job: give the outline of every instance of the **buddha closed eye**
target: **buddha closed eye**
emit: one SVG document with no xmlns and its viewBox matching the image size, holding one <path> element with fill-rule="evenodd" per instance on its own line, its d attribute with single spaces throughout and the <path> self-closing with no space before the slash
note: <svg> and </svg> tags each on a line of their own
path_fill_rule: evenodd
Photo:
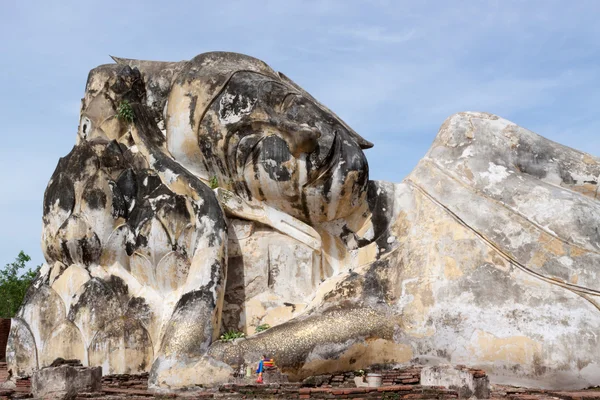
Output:
<svg viewBox="0 0 600 400">
<path fill-rule="evenodd" d="M 199 141 L 208 172 L 224 182 L 229 182 L 238 195 L 251 199 L 256 199 L 307 222 L 322 222 L 346 216 L 356 209 L 364 195 L 368 179 L 368 168 L 366 159 L 355 137 L 333 114 L 323 109 L 286 82 L 252 72 L 239 72 L 234 75 L 208 108 L 199 127 Z"/>
</svg>

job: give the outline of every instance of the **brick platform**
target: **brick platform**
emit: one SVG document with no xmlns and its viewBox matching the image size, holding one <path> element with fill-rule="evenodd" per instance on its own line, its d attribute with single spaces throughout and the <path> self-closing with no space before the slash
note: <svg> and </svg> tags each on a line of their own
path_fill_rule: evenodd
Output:
<svg viewBox="0 0 600 400">
<path fill-rule="evenodd" d="M 107 375 L 102 377 L 102 384 L 103 388 L 112 389 L 120 389 L 143 390 L 147 390 L 148 386 L 148 372 L 143 374 L 135 375 L 134 374 L 114 375 Z"/>
<path fill-rule="evenodd" d="M 103 387 L 101 393 L 79 393 L 77 400 L 95 399 L 102 400 L 138 400 L 178 398 L 183 399 L 346 399 L 364 400 L 371 399 L 391 400 L 412 399 L 457 399 L 459 394 L 455 391 L 439 387 L 423 387 L 418 384 L 389 384 L 405 380 L 412 380 L 419 377 L 420 367 L 412 367 L 404 369 L 380 371 L 385 386 L 378 388 L 343 387 L 350 384 L 350 373 L 323 375 L 319 387 L 302 387 L 303 383 L 275 383 L 263 385 L 251 384 L 226 384 L 217 389 L 194 392 L 183 392 L 175 394 L 154 394 L 147 390 L 147 374 L 137 375 L 111 375 L 103 377 Z M 497 400 L 600 400 L 600 390 L 566 391 L 551 391 L 495 385 L 492 389 L 491 398 Z M 0 389 L 0 400 L 14 400 L 30 398 L 29 387 L 29 379 L 17 381 L 17 390 Z M 6 379 L 7 375 L 5 363 L 0 363 L 0 384 Z"/>
<path fill-rule="evenodd" d="M 406 368 L 376 371 L 382 375 L 382 386 L 405 385 L 414 385 L 420 382 L 421 366 L 412 366 Z M 305 379 L 302 383 L 303 386 L 319 387 L 355 387 L 354 377 L 356 376 L 354 372 L 341 373 L 315 376 Z"/>
<path fill-rule="evenodd" d="M 7 364 L 4 362 L 0 362 L 0 383 L 5 382 L 8 378 Z"/>
</svg>

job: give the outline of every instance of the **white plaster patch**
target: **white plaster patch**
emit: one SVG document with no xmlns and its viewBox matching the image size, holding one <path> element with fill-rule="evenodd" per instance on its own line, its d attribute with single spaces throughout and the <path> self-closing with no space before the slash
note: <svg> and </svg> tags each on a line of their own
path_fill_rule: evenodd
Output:
<svg viewBox="0 0 600 400">
<path fill-rule="evenodd" d="M 473 151 L 472 147 L 467 147 L 463 152 L 459 158 L 465 158 L 472 157 L 473 155 Z"/>
<path fill-rule="evenodd" d="M 419 278 L 409 278 L 411 279 L 406 279 L 402 281 L 401 286 L 401 295 L 398 301 L 397 306 L 400 311 L 414 300 L 414 296 L 410 294 L 407 294 L 407 290 L 406 286 L 410 283 L 417 282 Z"/>
<path fill-rule="evenodd" d="M 558 260 L 561 264 L 565 266 L 570 267 L 573 265 L 573 261 L 570 257 L 566 256 L 563 256 L 558 259 Z"/>
<path fill-rule="evenodd" d="M 244 116 L 250 113 L 254 106 L 255 102 L 250 98 L 237 94 L 236 96 L 229 93 L 224 93 L 220 101 L 219 119 L 222 124 L 231 124 L 239 122 L 242 118 Z M 234 101 L 238 104 L 242 105 L 239 109 L 235 109 L 232 105 Z"/>
<path fill-rule="evenodd" d="M 165 178 L 167 182 L 166 182 L 167 184 L 172 183 L 176 181 L 179 175 L 168 169 L 164 169 L 166 170 L 163 172 Z"/>
<path fill-rule="evenodd" d="M 157 125 L 162 134 L 166 137 L 167 132 L 166 131 L 165 124 L 163 120 L 160 120 Z"/>
<path fill-rule="evenodd" d="M 507 169 L 503 166 L 495 164 L 491 162 L 489 164 L 488 172 L 482 172 L 480 175 L 485 178 L 487 178 L 489 183 L 488 187 L 492 186 L 501 182 L 509 176 Z"/>
<path fill-rule="evenodd" d="M 372 224 L 365 233 L 363 237 L 364 239 L 368 240 L 372 240 L 374 237 L 374 230 Z"/>
<path fill-rule="evenodd" d="M 264 165 L 267 165 L 273 168 L 277 167 L 277 162 L 275 160 L 271 159 L 267 159 L 262 161 Z"/>
</svg>

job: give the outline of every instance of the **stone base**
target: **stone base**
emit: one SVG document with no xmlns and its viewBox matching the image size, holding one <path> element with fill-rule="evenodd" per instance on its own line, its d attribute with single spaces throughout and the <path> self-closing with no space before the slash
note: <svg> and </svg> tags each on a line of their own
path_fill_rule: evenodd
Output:
<svg viewBox="0 0 600 400">
<path fill-rule="evenodd" d="M 427 366 L 422 368 L 420 382 L 422 386 L 429 387 L 445 387 L 457 391 L 460 398 L 472 398 L 473 396 L 478 399 L 486 399 L 490 397 L 490 393 L 489 380 L 484 371 L 467 368 L 463 366 L 441 365 L 435 366 Z"/>
<path fill-rule="evenodd" d="M 74 399 L 78 393 L 85 392 L 99 392 L 101 388 L 102 371 L 101 367 L 83 367 L 67 365 L 45 368 L 34 372 L 31 385 L 32 393 L 35 398 L 52 399 Z"/>
</svg>

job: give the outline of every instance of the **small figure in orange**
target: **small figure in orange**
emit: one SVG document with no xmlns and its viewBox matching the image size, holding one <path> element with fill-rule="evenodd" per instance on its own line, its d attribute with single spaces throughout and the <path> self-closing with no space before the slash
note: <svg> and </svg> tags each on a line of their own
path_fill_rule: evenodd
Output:
<svg viewBox="0 0 600 400">
<path fill-rule="evenodd" d="M 257 370 L 256 371 L 258 375 L 258 377 L 256 381 L 256 383 L 263 383 L 263 372 L 267 369 L 269 369 L 274 368 L 275 364 L 274 363 L 274 359 L 268 358 L 263 354 L 260 361 L 259 361 Z"/>
</svg>

